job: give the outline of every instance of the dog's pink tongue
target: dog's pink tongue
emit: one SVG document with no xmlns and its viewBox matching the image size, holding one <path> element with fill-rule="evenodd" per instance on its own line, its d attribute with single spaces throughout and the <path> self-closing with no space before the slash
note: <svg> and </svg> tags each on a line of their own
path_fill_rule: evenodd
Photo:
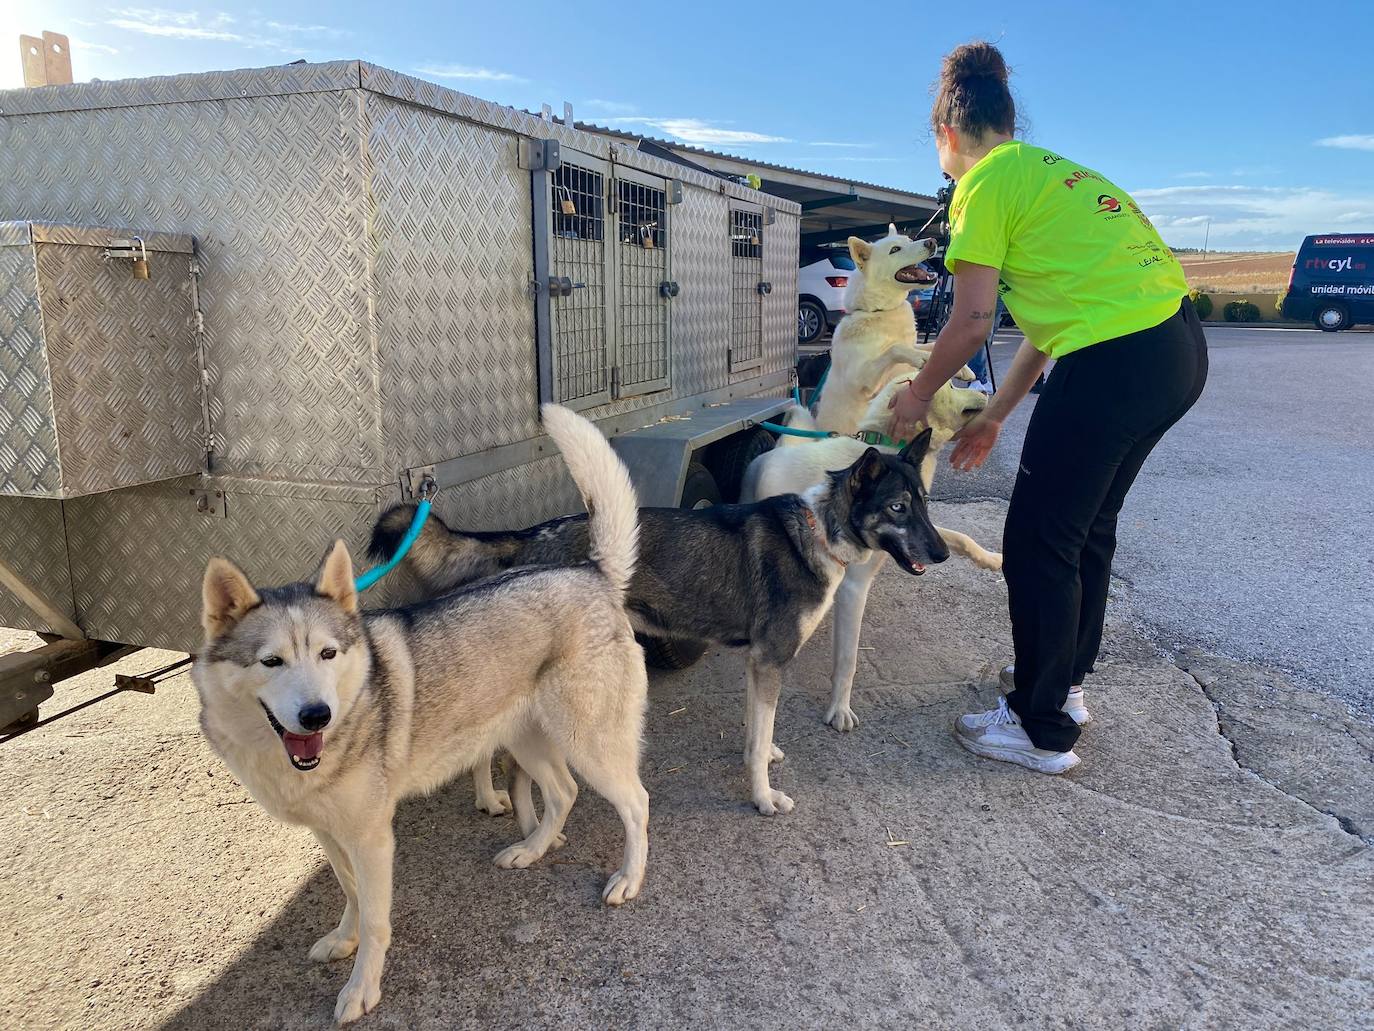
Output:
<svg viewBox="0 0 1374 1031">
<path fill-rule="evenodd" d="M 323 734 L 318 732 L 307 735 L 299 735 L 286 731 L 283 735 L 284 743 L 289 754 L 303 760 L 307 760 L 318 757 L 322 753 L 323 741 Z"/>
</svg>

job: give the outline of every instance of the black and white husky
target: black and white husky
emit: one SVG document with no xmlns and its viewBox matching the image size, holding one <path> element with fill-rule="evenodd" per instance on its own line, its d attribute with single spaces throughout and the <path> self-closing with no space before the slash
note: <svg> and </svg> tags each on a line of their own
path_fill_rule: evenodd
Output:
<svg viewBox="0 0 1374 1031">
<path fill-rule="evenodd" d="M 766 816 L 791 811 L 793 800 L 770 785 L 768 763 L 783 756 L 773 745 L 773 728 L 783 666 L 794 657 L 825 616 L 847 568 L 883 551 L 912 575 L 948 558 L 949 551 L 929 519 L 920 468 L 931 437 L 928 430 L 895 456 L 871 449 L 800 496 L 785 495 L 746 505 L 723 505 L 695 510 L 648 508 L 640 510 L 640 561 L 628 587 L 626 606 L 635 629 L 645 635 L 747 648 L 746 759 L 754 805 Z M 517 566 L 577 563 L 589 550 L 587 516 L 572 516 L 511 532 L 467 532 L 451 529 L 432 515 L 404 562 L 420 594 L 428 598 Z M 371 554 L 389 557 L 412 521 L 413 507 L 402 504 L 383 514 L 373 532 Z M 498 813 L 503 807 L 489 780 L 489 767 L 475 770 L 479 807 Z"/>
<path fill-rule="evenodd" d="M 604 888 L 603 900 L 615 906 L 637 896 L 646 869 L 648 798 L 637 773 L 647 689 L 643 655 L 626 616 L 625 595 L 637 561 L 637 501 L 627 471 L 596 427 L 566 409 L 545 405 L 543 417 L 593 515 L 588 524 L 587 547 L 561 566 L 514 570 L 427 603 L 389 611 L 359 612 L 351 558 L 342 541 L 336 542 L 311 581 L 272 588 L 255 588 L 237 567 L 221 558 L 210 561 L 203 584 L 205 643 L 192 671 L 202 704 L 201 726 L 212 747 L 262 806 L 280 820 L 309 827 L 320 840 L 347 899 L 340 925 L 312 946 L 309 959 L 324 962 L 358 953 L 351 976 L 338 997 L 335 1016 L 343 1024 L 375 1007 L 390 934 L 394 812 L 400 799 L 434 789 L 505 748 L 518 761 L 525 786 L 532 776 L 545 800 L 541 821 L 527 805 L 518 815 L 524 839 L 496 855 L 498 866 L 525 867 L 562 842 L 561 829 L 578 791 L 567 764 L 614 805 L 626 828 L 623 863 Z"/>
</svg>

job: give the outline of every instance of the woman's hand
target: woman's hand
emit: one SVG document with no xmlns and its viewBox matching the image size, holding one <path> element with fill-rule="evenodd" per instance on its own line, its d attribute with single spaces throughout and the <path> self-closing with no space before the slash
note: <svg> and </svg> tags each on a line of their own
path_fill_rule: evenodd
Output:
<svg viewBox="0 0 1374 1031">
<path fill-rule="evenodd" d="M 1002 424 L 1000 419 L 990 416 L 986 410 L 976 416 L 953 436 L 955 446 L 950 457 L 950 465 L 961 471 L 969 471 L 982 465 L 999 437 Z"/>
<path fill-rule="evenodd" d="M 927 418 L 931 398 L 922 398 L 917 395 L 914 388 L 914 381 L 910 381 L 892 397 L 888 406 L 893 412 L 891 435 L 895 440 L 908 440 L 915 435 L 916 426 Z"/>
</svg>

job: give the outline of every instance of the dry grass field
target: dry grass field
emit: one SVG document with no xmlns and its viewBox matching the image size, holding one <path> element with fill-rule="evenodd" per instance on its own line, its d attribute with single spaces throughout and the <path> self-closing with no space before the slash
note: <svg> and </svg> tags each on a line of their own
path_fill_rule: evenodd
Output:
<svg viewBox="0 0 1374 1031">
<path fill-rule="evenodd" d="M 1190 287 L 1201 288 L 1213 293 L 1239 293 L 1250 292 L 1270 294 L 1281 293 L 1286 287 L 1290 270 L 1295 256 L 1295 252 L 1263 253 L 1238 253 L 1212 252 L 1204 259 L 1200 254 L 1182 254 L 1178 256 L 1183 267 Z"/>
</svg>

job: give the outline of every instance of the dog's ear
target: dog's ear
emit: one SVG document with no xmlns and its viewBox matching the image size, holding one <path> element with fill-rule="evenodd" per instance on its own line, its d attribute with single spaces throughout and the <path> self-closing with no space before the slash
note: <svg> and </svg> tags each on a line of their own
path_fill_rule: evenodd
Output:
<svg viewBox="0 0 1374 1031">
<path fill-rule="evenodd" d="M 851 494 L 860 493 L 864 488 L 880 479 L 885 471 L 881 454 L 876 448 L 869 447 L 862 456 L 850 466 L 848 478 L 848 484 Z"/>
<path fill-rule="evenodd" d="M 899 235 L 898 230 L 895 223 L 889 223 L 888 232 L 888 236 L 894 236 Z"/>
<path fill-rule="evenodd" d="M 928 427 L 910 441 L 901 451 L 899 456 L 904 462 L 919 468 L 929 449 L 932 437 L 932 428 Z"/>
<path fill-rule="evenodd" d="M 316 577 L 315 592 L 334 601 L 348 614 L 357 611 L 357 594 L 351 557 L 343 540 L 336 540 L 322 562 Z"/>
<path fill-rule="evenodd" d="M 864 270 L 872 252 L 872 245 L 859 238 L 851 236 L 848 240 L 849 253 L 860 271 Z"/>
<path fill-rule="evenodd" d="M 229 632 L 250 610 L 260 604 L 260 598 L 243 572 L 233 563 L 221 558 L 212 558 L 207 566 L 203 581 L 203 600 L 202 623 L 208 639 L 214 640 Z"/>
</svg>

